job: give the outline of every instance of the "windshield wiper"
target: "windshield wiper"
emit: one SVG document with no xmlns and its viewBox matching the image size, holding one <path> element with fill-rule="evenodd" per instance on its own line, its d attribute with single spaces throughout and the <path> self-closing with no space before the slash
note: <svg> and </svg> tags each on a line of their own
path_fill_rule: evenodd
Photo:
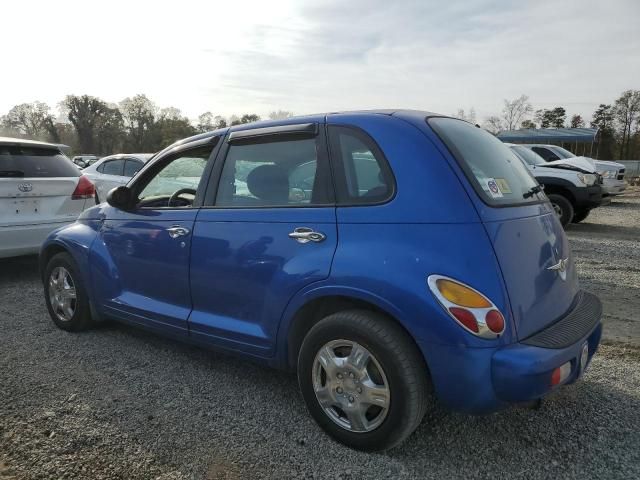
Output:
<svg viewBox="0 0 640 480">
<path fill-rule="evenodd" d="M 531 197 L 536 194 L 540 193 L 543 190 L 544 186 L 542 185 L 536 185 L 523 194 L 523 198 L 527 199 L 527 198 Z"/>
<path fill-rule="evenodd" d="M 5 178 L 9 178 L 24 177 L 25 175 L 23 171 L 19 170 L 0 170 L 0 177 Z"/>
</svg>

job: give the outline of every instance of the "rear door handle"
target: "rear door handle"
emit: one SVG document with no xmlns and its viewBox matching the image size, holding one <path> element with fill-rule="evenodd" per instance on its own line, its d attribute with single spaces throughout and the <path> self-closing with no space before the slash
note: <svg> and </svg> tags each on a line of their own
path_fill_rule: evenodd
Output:
<svg viewBox="0 0 640 480">
<path fill-rule="evenodd" d="M 176 238 L 187 235 L 191 232 L 186 228 L 179 225 L 174 225 L 167 229 L 167 231 L 171 238 Z"/>
<path fill-rule="evenodd" d="M 317 232 L 312 229 L 308 227 L 298 227 L 292 232 L 288 234 L 289 238 L 295 239 L 299 243 L 305 244 L 311 242 L 316 242 L 316 243 L 324 241 L 326 239 L 326 235 L 320 232 Z"/>
</svg>

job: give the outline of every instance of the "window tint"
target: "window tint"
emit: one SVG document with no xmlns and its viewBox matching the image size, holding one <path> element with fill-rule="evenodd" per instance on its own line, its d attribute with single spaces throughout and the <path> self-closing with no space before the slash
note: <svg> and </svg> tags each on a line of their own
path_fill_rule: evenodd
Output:
<svg viewBox="0 0 640 480">
<path fill-rule="evenodd" d="M 142 168 L 143 164 L 141 161 L 134 159 L 126 159 L 126 161 L 124 171 L 124 176 L 128 177 L 132 177 Z"/>
<path fill-rule="evenodd" d="M 115 159 L 117 160 L 112 160 L 105 162 L 102 167 L 102 173 L 112 175 L 122 176 L 123 174 L 124 163 L 124 159 Z"/>
<path fill-rule="evenodd" d="M 485 202 L 491 205 L 502 206 L 541 200 L 538 194 L 531 193 L 531 189 L 538 184 L 520 159 L 506 146 L 499 140 L 489 133 L 482 129 L 460 120 L 449 118 L 434 118 L 428 121 L 431 126 L 451 151 L 475 189 Z"/>
<path fill-rule="evenodd" d="M 326 159 L 320 160 L 317 139 L 307 139 L 236 145 L 230 145 L 217 189 L 216 206 L 249 207 L 327 204 L 328 169 Z"/>
<path fill-rule="evenodd" d="M 573 154 L 573 153 L 559 146 L 555 146 L 554 145 L 553 150 L 555 154 L 562 158 L 572 158 L 577 156 Z"/>
<path fill-rule="evenodd" d="M 393 179 L 389 168 L 381 153 L 373 141 L 364 133 L 352 128 L 330 126 L 329 131 L 332 156 L 335 159 L 337 198 L 339 204 L 358 204 L 377 203 L 387 200 L 393 193 Z"/>
<path fill-rule="evenodd" d="M 140 202 L 146 202 L 150 200 L 166 200 L 179 190 L 184 189 L 197 190 L 213 147 L 208 146 L 186 151 L 179 154 L 157 171 L 149 181 L 138 196 Z M 155 206 L 168 206 L 160 202 L 152 205 Z M 190 195 L 187 193 L 184 198 L 190 197 L 192 198 L 195 194 Z M 172 206 L 191 206 L 189 205 L 174 205 Z"/>
<path fill-rule="evenodd" d="M 550 150 L 546 148 L 542 147 L 532 147 L 532 150 L 539 155 L 546 161 L 548 162 L 550 161 L 554 161 L 560 159 L 560 157 Z"/>
<path fill-rule="evenodd" d="M 70 159 L 56 149 L 0 145 L 0 178 L 17 177 L 15 178 L 30 177 L 80 177 L 80 172 Z"/>
</svg>

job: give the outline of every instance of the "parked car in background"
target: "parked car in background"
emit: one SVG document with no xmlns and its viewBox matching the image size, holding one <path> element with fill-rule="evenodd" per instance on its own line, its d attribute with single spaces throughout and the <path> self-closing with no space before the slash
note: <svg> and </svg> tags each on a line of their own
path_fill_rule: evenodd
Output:
<svg viewBox="0 0 640 480">
<path fill-rule="evenodd" d="M 382 450 L 399 444 L 419 425 L 435 394 L 445 406 L 467 412 L 482 413 L 537 400 L 582 376 L 597 349 L 601 334 L 601 305 L 597 297 L 581 290 L 568 241 L 553 208 L 523 163 L 496 137 L 465 121 L 417 111 L 330 113 L 234 126 L 183 140 L 161 152 L 127 185 L 111 190 L 106 202 L 84 211 L 75 225 L 53 232 L 42 248 L 40 260 L 46 305 L 53 321 L 62 330 L 79 331 L 106 317 L 164 332 L 173 337 L 224 350 L 276 367 L 295 370 L 306 406 L 319 425 L 340 442 L 362 450 Z"/>
<path fill-rule="evenodd" d="M 571 223 L 579 223 L 587 217 L 592 209 L 602 205 L 602 189 L 596 174 L 587 172 L 571 163 L 566 163 L 564 159 L 547 162 L 532 149 L 527 148 L 523 145 L 506 144 L 525 164 L 539 183 L 544 186 L 544 191 L 552 205 L 563 227 Z"/>
<path fill-rule="evenodd" d="M 587 160 L 593 167 L 593 169 L 603 178 L 602 187 L 604 196 L 611 196 L 623 193 L 627 185 L 624 180 L 625 172 L 625 166 L 619 163 L 610 161 L 596 160 L 586 157 L 579 157 L 567 150 L 559 146 L 553 145 L 524 144 L 522 146 L 530 149 L 539 155 L 547 162 L 559 160 L 563 159 L 573 161 L 580 161 Z"/>
<path fill-rule="evenodd" d="M 83 174 L 87 176 L 96 185 L 96 193 L 95 200 L 97 204 L 105 200 L 108 192 L 114 188 L 126 184 L 144 165 L 154 154 L 118 154 L 105 157 L 94 163 L 83 170 Z"/>
<path fill-rule="evenodd" d="M 84 154 L 82 155 L 78 155 L 73 157 L 72 161 L 81 169 L 83 169 L 91 165 L 99 160 L 99 157 L 95 155 L 90 155 Z"/>
<path fill-rule="evenodd" d="M 43 241 L 52 230 L 73 222 L 85 208 L 94 204 L 94 186 L 89 179 L 81 174 L 71 160 L 62 153 L 58 145 L 21 139 L 0 137 L 0 258 L 37 253 Z"/>
</svg>

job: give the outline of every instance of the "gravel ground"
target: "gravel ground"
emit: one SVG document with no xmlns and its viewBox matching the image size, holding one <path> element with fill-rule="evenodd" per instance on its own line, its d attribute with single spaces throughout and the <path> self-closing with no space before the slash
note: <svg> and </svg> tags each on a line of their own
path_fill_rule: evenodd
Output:
<svg viewBox="0 0 640 480">
<path fill-rule="evenodd" d="M 434 405 L 419 430 L 402 446 L 384 454 L 367 454 L 349 450 L 326 437 L 307 414 L 293 376 L 237 359 L 180 344 L 121 325 L 107 325 L 83 334 L 70 334 L 56 329 L 47 316 L 33 258 L 0 261 L 0 479 L 39 479 L 62 478 L 103 479 L 382 478 L 640 478 L 640 248 L 640 193 L 595 211 L 585 222 L 569 230 L 583 285 L 604 298 L 607 341 L 582 381 L 555 394 L 538 410 L 513 409 L 489 416 L 473 417 L 451 413 Z"/>
</svg>

